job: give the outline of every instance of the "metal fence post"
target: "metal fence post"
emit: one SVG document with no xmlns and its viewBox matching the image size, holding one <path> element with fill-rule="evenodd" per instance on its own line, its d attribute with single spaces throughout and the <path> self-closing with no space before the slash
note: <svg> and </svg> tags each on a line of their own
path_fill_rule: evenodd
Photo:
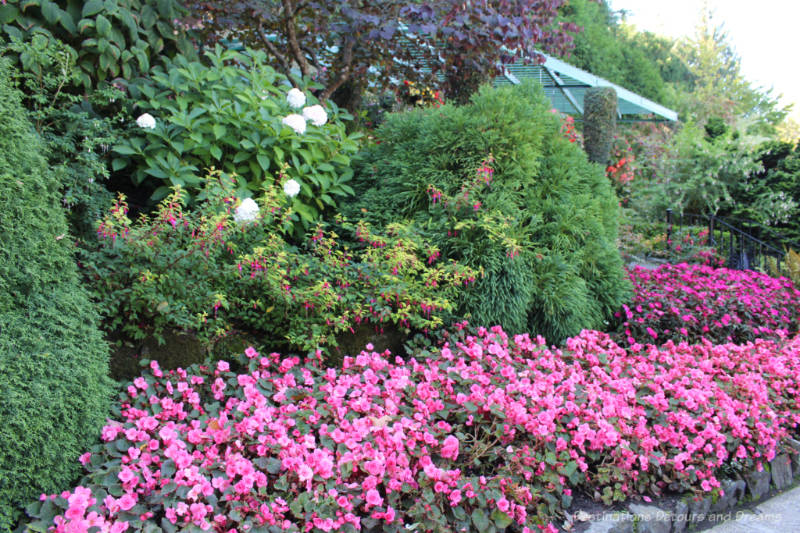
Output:
<svg viewBox="0 0 800 533">
<path fill-rule="evenodd" d="M 673 212 L 671 208 L 667 208 L 666 211 L 667 235 L 666 243 L 668 252 L 671 250 L 671 245 L 672 223 L 672 212 Z"/>
</svg>

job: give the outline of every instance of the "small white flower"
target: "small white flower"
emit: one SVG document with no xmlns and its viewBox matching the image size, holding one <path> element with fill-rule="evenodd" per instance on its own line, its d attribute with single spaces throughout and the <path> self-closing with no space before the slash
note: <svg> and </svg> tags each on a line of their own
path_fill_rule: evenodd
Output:
<svg viewBox="0 0 800 533">
<path fill-rule="evenodd" d="M 312 105 L 314 106 L 305 107 L 303 110 L 303 117 L 311 122 L 314 126 L 320 126 L 324 125 L 327 121 L 328 117 L 326 112 L 321 105 Z"/>
<path fill-rule="evenodd" d="M 138 126 L 144 129 L 154 129 L 156 126 L 156 121 L 154 117 L 147 113 L 144 113 L 135 120 Z"/>
<path fill-rule="evenodd" d="M 286 195 L 290 197 L 295 197 L 300 191 L 300 185 L 295 179 L 290 179 L 284 184 L 283 189 Z"/>
<path fill-rule="evenodd" d="M 304 117 L 298 114 L 291 114 L 282 119 L 282 123 L 288 126 L 292 129 L 298 134 L 303 134 L 306 130 L 306 121 Z"/>
<path fill-rule="evenodd" d="M 236 209 L 234 215 L 234 221 L 240 223 L 255 220 L 259 212 L 259 208 L 255 201 L 250 198 L 245 198 Z"/>
<path fill-rule="evenodd" d="M 292 108 L 298 109 L 304 106 L 306 102 L 306 97 L 303 92 L 296 88 L 292 88 L 287 95 L 287 101 Z"/>
</svg>

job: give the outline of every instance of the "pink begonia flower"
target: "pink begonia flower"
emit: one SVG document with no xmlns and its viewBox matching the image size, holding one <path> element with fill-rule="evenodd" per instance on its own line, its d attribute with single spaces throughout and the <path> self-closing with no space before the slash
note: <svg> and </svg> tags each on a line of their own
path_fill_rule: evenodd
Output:
<svg viewBox="0 0 800 533">
<path fill-rule="evenodd" d="M 504 497 L 502 497 L 496 502 L 497 506 L 500 511 L 507 512 L 509 509 L 510 505 L 508 500 Z"/>
<path fill-rule="evenodd" d="M 110 533 L 124 533 L 128 528 L 130 524 L 126 521 L 119 521 L 112 524 L 110 529 Z"/>
<path fill-rule="evenodd" d="M 459 443 L 458 439 L 454 436 L 450 435 L 444 439 L 440 453 L 442 457 L 453 460 L 457 459 L 459 451 Z"/>
<path fill-rule="evenodd" d="M 305 481 L 309 480 L 313 478 L 314 473 L 311 467 L 306 464 L 302 464 L 297 470 L 298 475 L 301 481 Z"/>
<path fill-rule="evenodd" d="M 383 499 L 380 495 L 378 491 L 374 489 L 371 489 L 367 491 L 365 498 L 367 503 L 371 506 L 379 506 L 383 504 Z"/>
<path fill-rule="evenodd" d="M 117 502 L 121 510 L 125 511 L 129 510 L 135 506 L 137 501 L 136 497 L 129 493 L 125 493 L 122 497 L 117 500 Z"/>
</svg>

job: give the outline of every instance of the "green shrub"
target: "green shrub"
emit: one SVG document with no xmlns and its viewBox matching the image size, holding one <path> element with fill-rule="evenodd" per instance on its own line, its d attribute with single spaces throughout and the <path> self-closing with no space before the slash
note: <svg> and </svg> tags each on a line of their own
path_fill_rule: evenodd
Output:
<svg viewBox="0 0 800 533">
<path fill-rule="evenodd" d="M 766 141 L 757 148 L 756 159 L 764 167 L 733 184 L 731 188 L 732 203 L 724 209 L 723 215 L 737 219 L 738 224 L 750 232 L 770 242 L 782 240 L 784 245 L 793 246 L 800 241 L 800 150 L 796 144 L 774 141 Z M 775 234 L 769 232 L 759 233 L 759 224 L 775 229 L 784 239 L 777 239 Z M 752 221 L 757 224 L 749 224 L 745 221 Z"/>
<path fill-rule="evenodd" d="M 118 81 L 122 83 L 148 71 L 161 57 L 181 53 L 193 55 L 194 51 L 185 29 L 173 23 L 184 11 L 179 0 L 91 0 L 84 2 L 73 0 L 10 0 L 0 5 L 0 35 L 4 34 L 7 40 L 15 39 L 24 40 L 37 33 L 53 36 L 76 50 L 80 84 L 87 89 L 96 87 L 103 81 Z"/>
<path fill-rule="evenodd" d="M 638 183 L 632 182 L 632 205 L 643 217 L 659 219 L 663 217 L 667 208 L 671 208 L 677 213 L 682 212 L 705 214 L 719 214 L 732 202 L 731 191 L 762 167 L 754 158 L 750 148 L 731 134 L 723 133 L 711 140 L 703 127 L 688 122 L 668 143 L 666 152 L 660 155 L 655 170 L 655 179 Z"/>
<path fill-rule="evenodd" d="M 304 133 L 297 133 L 282 121 L 291 115 L 306 124 L 299 115 L 317 103 L 309 94 L 305 109 L 293 108 L 286 99 L 290 87 L 285 77 L 268 66 L 264 52 L 249 51 L 245 54 L 219 48 L 206 54 L 207 63 L 192 61 L 180 56 L 167 64 L 166 69 L 153 74 L 154 84 L 140 87 L 148 99 L 140 104 L 141 109 L 154 117 L 155 127 L 134 129 L 128 141 L 117 146 L 115 152 L 129 158 L 114 160 L 115 169 L 132 163 L 134 182 L 140 184 L 147 180 L 159 184 L 152 198 L 159 200 L 168 194 L 173 186 L 178 185 L 192 195 L 200 191 L 206 169 L 215 168 L 239 177 L 239 195 L 260 190 L 262 183 L 284 176 L 300 183 L 301 189 L 293 204 L 295 210 L 306 224 L 318 218 L 320 211 L 336 206 L 334 197 L 353 193 L 347 183 L 352 174 L 349 157 L 358 149 L 355 135 L 347 136 L 342 120 L 350 117 L 328 104 L 328 121 L 320 126 L 308 121 Z"/>
<path fill-rule="evenodd" d="M 319 225 L 305 242 L 294 247 L 288 240 L 293 204 L 278 184 L 266 183 L 262 194 L 238 206 L 229 177 L 211 178 L 200 202 L 185 210 L 178 190 L 163 200 L 151 217 L 141 217 L 135 224 L 128 219 L 124 199 L 117 202 L 101 224 L 97 249 L 86 253 L 86 271 L 111 331 L 121 330 L 134 340 L 153 335 L 159 338 L 169 328 L 193 332 L 209 347 L 235 330 L 252 333 L 268 346 L 281 346 L 306 353 L 337 346 L 337 335 L 352 333 L 362 324 L 379 330 L 390 323 L 406 331 L 442 327 L 460 287 L 474 278 L 475 273 L 449 262 L 435 262 L 437 252 L 412 232 L 396 224 L 379 233 L 362 224 L 340 220 L 328 226 Z"/>
<path fill-rule="evenodd" d="M 357 166 L 356 187 L 359 200 L 346 209 L 353 214 L 362 212 L 375 223 L 385 224 L 407 218 L 428 235 L 444 256 L 485 272 L 473 290 L 462 293 L 460 311 L 479 324 L 499 324 L 514 333 L 530 330 L 558 341 L 584 328 L 599 327 L 625 299 L 628 287 L 615 243 L 619 207 L 613 191 L 601 168 L 588 162 L 580 148 L 560 133 L 561 125 L 540 89 L 532 84 L 510 88 L 484 89 L 465 107 L 450 106 L 390 115 L 376 135 L 380 142 L 363 153 Z"/>
<path fill-rule="evenodd" d="M 8 86 L 9 68 L 0 60 L 0 399 L 0 531 L 9 531 L 19 517 L 21 507 L 43 492 L 59 491 L 70 485 L 78 471 L 75 458 L 96 437 L 108 411 L 111 384 L 106 376 L 108 354 L 89 300 L 79 284 L 72 255 L 73 248 L 60 202 L 57 182 L 47 168 L 44 145 L 26 118 L 19 95 Z"/>
<path fill-rule="evenodd" d="M 52 36 L 36 33 L 27 41 L 15 41 L 0 49 L 0 54 L 19 56 L 20 69 L 13 69 L 16 84 L 24 92 L 23 103 L 37 132 L 47 144 L 48 163 L 60 185 L 63 206 L 67 208 L 70 225 L 81 236 L 94 231 L 94 224 L 110 204 L 112 197 L 105 186 L 109 176 L 108 161 L 109 149 L 117 140 L 119 130 L 112 116 L 103 116 L 97 109 L 107 109 L 111 103 L 122 99 L 123 93 L 114 88 L 90 90 L 80 95 L 64 89 L 80 83 L 80 72 L 75 62 L 77 55 L 75 50 Z"/>
</svg>

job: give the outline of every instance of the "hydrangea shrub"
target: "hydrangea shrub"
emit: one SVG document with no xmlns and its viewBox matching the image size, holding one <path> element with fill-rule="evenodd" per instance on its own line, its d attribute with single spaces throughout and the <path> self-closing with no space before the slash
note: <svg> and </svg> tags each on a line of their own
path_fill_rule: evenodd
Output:
<svg viewBox="0 0 800 533">
<path fill-rule="evenodd" d="M 669 487 L 719 493 L 719 471 L 757 467 L 774 457 L 784 436 L 797 433 L 800 413 L 796 384 L 800 378 L 800 338 L 746 344 L 640 346 L 628 352 L 603 333 L 588 330 L 568 340 L 565 350 L 547 349 L 543 339 L 508 335 L 499 327 L 469 331 L 462 325 L 433 344 L 421 341 L 408 361 L 368 350 L 344 360 L 342 367 L 322 369 L 314 364 L 248 349 L 235 365 L 224 362 L 164 373 L 155 362 L 120 395 L 118 414 L 103 430 L 102 442 L 80 457 L 87 474 L 75 489 L 42 498 L 29 507 L 34 532 L 54 525 L 56 533 L 96 526 L 118 532 L 138 529 L 249 531 L 497 531 L 510 526 L 521 532 L 556 531 L 551 522 L 570 503 L 574 489 L 597 490 L 607 503 L 636 494 L 659 494 Z"/>
<path fill-rule="evenodd" d="M 623 340 L 630 344 L 654 342 L 663 343 L 670 339 L 675 341 L 700 342 L 703 338 L 715 343 L 737 342 L 741 343 L 764 337 L 796 333 L 800 328 L 800 292 L 788 278 L 774 278 L 758 272 L 747 270 L 742 271 L 703 265 L 681 263 L 676 265 L 667 264 L 651 270 L 637 266 L 628 272 L 634 287 L 634 297 L 617 315 L 622 322 Z"/>
<path fill-rule="evenodd" d="M 207 168 L 215 168 L 237 177 L 240 195 L 257 192 L 264 183 L 270 184 L 284 174 L 302 186 L 292 206 L 307 226 L 325 210 L 336 206 L 336 198 L 353 193 L 348 183 L 351 177 L 350 158 L 358 149 L 357 134 L 346 134 L 344 122 L 351 117 L 330 102 L 320 105 L 310 92 L 291 87 L 287 79 L 269 66 L 263 52 L 252 50 L 238 52 L 217 48 L 206 52 L 206 63 L 178 56 L 152 75 L 152 83 L 138 86 L 141 96 L 138 106 L 144 113 L 137 119 L 138 127 L 131 130 L 127 139 L 115 146 L 114 170 L 128 168 L 135 184 L 154 188 L 153 199 L 161 200 L 178 184 L 189 196 L 200 193 Z"/>
</svg>

